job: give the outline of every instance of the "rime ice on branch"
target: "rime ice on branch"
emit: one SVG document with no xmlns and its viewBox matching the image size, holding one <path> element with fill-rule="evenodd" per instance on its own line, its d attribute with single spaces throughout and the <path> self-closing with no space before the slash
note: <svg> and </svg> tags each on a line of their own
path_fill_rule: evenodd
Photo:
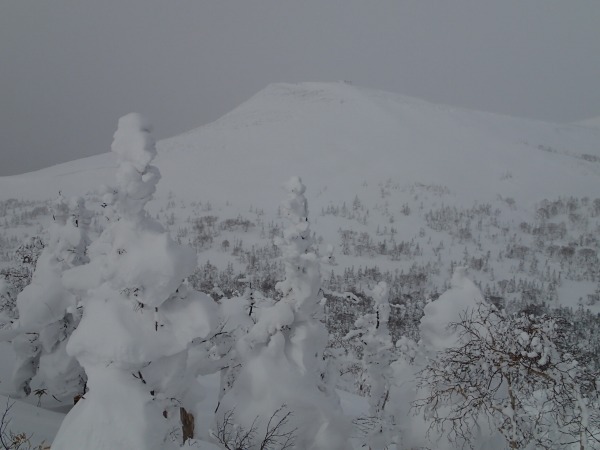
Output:
<svg viewBox="0 0 600 450">
<path fill-rule="evenodd" d="M 450 289 L 442 294 L 438 299 L 426 305 L 424 309 L 424 314 L 420 323 L 420 336 L 425 348 L 431 351 L 440 351 L 458 344 L 458 333 L 448 326 L 452 323 L 458 322 L 465 312 L 476 309 L 480 305 L 486 303 L 480 289 L 466 276 L 466 267 L 457 267 L 452 277 Z"/>
</svg>

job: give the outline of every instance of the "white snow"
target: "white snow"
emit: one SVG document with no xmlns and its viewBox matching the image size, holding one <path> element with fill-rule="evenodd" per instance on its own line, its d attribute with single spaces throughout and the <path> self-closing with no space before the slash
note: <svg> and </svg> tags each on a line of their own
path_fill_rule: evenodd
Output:
<svg viewBox="0 0 600 450">
<path fill-rule="evenodd" d="M 33 447 L 39 445 L 50 445 L 64 418 L 64 414 L 50 411 L 12 399 L 0 394 L 0 415 L 4 412 L 9 405 L 13 405 L 10 409 L 7 415 L 8 423 L 8 430 L 16 434 L 20 433 L 24 433 L 29 437 L 30 443 Z"/>
<path fill-rule="evenodd" d="M 517 224 L 530 217 L 533 204 L 545 198 L 597 196 L 600 186 L 600 131 L 588 126 L 551 124 L 445 107 L 405 97 L 338 83 L 273 84 L 216 122 L 161 142 L 155 151 L 149 123 L 138 114 L 121 118 L 111 152 L 14 177 L 0 177 L 0 198 L 44 199 L 93 191 L 108 203 L 105 214 L 113 225 L 88 251 L 92 263 L 65 271 L 39 272 L 20 298 L 22 327 L 46 326 L 79 301 L 72 296 L 87 297 L 84 321 L 67 347 L 41 357 L 40 372 L 68 373 L 66 351 L 85 360 L 91 370 L 90 391 L 63 425 L 79 429 L 87 420 L 115 430 L 115 437 L 126 432 L 125 423 L 153 438 L 118 443 L 122 448 L 160 448 L 166 424 L 147 418 L 163 410 L 164 397 L 149 401 L 148 390 L 130 372 L 151 360 L 157 372 L 144 373 L 148 383 L 168 391 L 183 375 L 179 372 L 191 342 L 215 329 L 217 315 L 208 296 L 174 292 L 197 265 L 195 252 L 176 246 L 163 228 L 145 216 L 145 210 L 160 214 L 172 195 L 178 205 L 172 210 L 183 219 L 192 202 L 201 202 L 209 215 L 209 201 L 228 214 L 265 209 L 267 218 L 311 216 L 312 227 L 300 220 L 286 230 L 280 243 L 283 254 L 303 268 L 307 279 L 292 277 L 278 286 L 284 293 L 293 291 L 307 303 L 288 301 L 261 304 L 249 319 L 249 299 L 242 296 L 221 302 L 221 311 L 232 318 L 227 329 L 239 328 L 239 353 L 256 352 L 238 381 L 240 406 L 238 412 L 246 425 L 259 415 L 266 418 L 284 402 L 293 404 L 297 414 L 315 418 L 308 432 L 320 448 L 344 448 L 326 426 L 351 433 L 344 418 L 315 413 L 315 405 L 336 404 L 336 397 L 312 392 L 297 375 L 298 370 L 308 372 L 318 366 L 306 350 L 322 342 L 321 331 L 302 322 L 291 337 L 287 328 L 319 302 L 318 285 L 310 281 L 318 272 L 318 262 L 339 268 L 370 263 L 372 257 L 343 255 L 337 245 L 339 226 L 352 221 L 317 213 L 334 202 L 349 201 L 358 192 L 376 215 L 388 210 L 396 221 L 380 225 L 399 229 L 398 240 L 417 237 L 423 224 L 415 214 L 399 216 L 401 204 L 378 195 L 378 190 L 393 189 L 414 208 L 425 200 L 425 207 L 463 206 L 516 198 L 509 220 Z M 458 269 L 447 292 L 426 306 L 421 326 L 422 343 L 432 351 L 448 348 L 458 339 L 446 326 L 483 301 L 479 288 Z M 18 403 L 20 420 L 14 426 L 51 441 L 62 417 Z M 390 367 L 395 377 L 394 412 L 399 417 L 409 416 L 408 405 L 415 395 L 414 368 L 402 359 Z M 220 390 L 218 376 L 202 377 L 207 396 L 194 404 L 201 439 L 207 439 Z M 564 280 L 557 293 L 561 303 L 576 306 L 596 290 L 598 283 Z M 74 440 L 64 435 L 55 443 L 56 448 L 80 449 L 93 442 L 98 448 L 114 448 L 115 443 L 93 428 Z M 351 417 L 368 415 L 368 400 L 339 392 L 344 412 Z M 407 444 L 425 445 L 426 422 L 416 417 L 403 428 Z M 7 392 L 14 356 L 0 343 L 0 391 Z M 292 173 L 301 173 L 308 189 L 295 177 L 285 185 L 290 196 L 277 217 L 275 211 L 282 194 L 276 187 Z M 212 249 L 200 254 L 200 261 L 226 265 L 230 254 Z M 309 253 L 303 238 L 312 237 L 312 230 L 325 237 L 318 254 Z M 408 270 L 413 261 L 377 261 L 383 270 Z M 27 306 L 28 300 L 39 299 L 41 289 L 53 315 Z M 403 340 L 396 345 L 409 360 L 416 356 L 416 343 Z M 429 229 L 419 244 L 434 240 L 426 252 L 445 236 Z M 462 257 L 448 247 L 438 250 L 444 261 Z M 143 292 L 125 301 L 124 289 L 144 287 Z M 507 263 L 495 277 L 511 278 L 515 273 Z M 353 230 L 373 231 L 374 224 L 363 225 L 353 218 Z M 382 287 L 375 287 L 374 297 L 381 300 L 387 297 Z M 383 321 L 389 312 L 383 301 L 379 310 Z M 225 398 L 220 413 L 236 403 Z M 493 235 L 486 244 L 498 253 Z M 170 331 L 156 334 L 157 322 Z M 247 238 L 251 245 L 259 241 L 255 233 Z M 310 198 L 310 212 L 299 196 Z M 75 243 L 67 229 L 63 241 Z M 206 357 L 199 349 L 189 359 Z M 221 241 L 236 236 L 222 231 Z M 448 272 L 435 275 L 444 281 Z M 201 449 L 211 445 L 198 441 Z"/>
<path fill-rule="evenodd" d="M 432 351 L 440 351 L 457 345 L 459 341 L 457 332 L 449 327 L 450 324 L 459 322 L 469 313 L 485 302 L 480 290 L 466 276 L 466 268 L 460 267 L 455 270 L 451 283 L 451 288 L 445 292 L 436 300 L 426 305 L 424 310 L 425 316 L 421 319 L 420 328 L 421 339 L 426 347 Z"/>
<path fill-rule="evenodd" d="M 294 173 L 301 173 L 305 183 L 314 193 L 326 189 L 328 198 L 343 198 L 348 186 L 359 185 L 364 181 L 375 183 L 390 178 L 406 186 L 417 183 L 447 186 L 460 202 L 470 206 L 474 200 L 491 200 L 498 196 L 519 198 L 526 206 L 542 198 L 574 195 L 581 197 L 597 191 L 600 171 L 598 165 L 578 158 L 583 154 L 599 156 L 600 130 L 573 125 L 559 125 L 445 107 L 406 97 L 340 83 L 272 84 L 231 112 L 213 123 L 158 143 L 158 154 L 155 163 L 164 178 L 157 191 L 158 198 L 166 198 L 169 192 L 187 201 L 201 199 L 211 192 L 211 201 L 230 202 L 238 206 L 252 204 L 270 210 L 279 203 L 279 194 L 273 187 Z M 95 189 L 114 178 L 115 157 L 109 153 L 60 165 L 25 175 L 0 178 L 0 199 L 19 195 L 31 198 L 49 198 L 62 190 L 65 195 L 78 194 L 83 189 Z M 323 206 L 318 201 L 311 206 L 317 211 Z"/>
<path fill-rule="evenodd" d="M 213 328 L 216 306 L 209 296 L 186 289 L 183 281 L 195 269 L 196 259 L 194 250 L 177 245 L 162 227 L 146 213 L 145 205 L 150 200 L 160 176 L 158 170 L 150 164 L 156 153 L 147 122 L 138 115 L 131 114 L 120 119 L 112 149 L 118 155 L 117 186 L 108 204 L 110 223 L 89 251 L 91 263 L 74 271 L 86 281 L 68 284 L 74 277 L 65 276 L 66 287 L 83 292 L 80 300 L 85 309 L 81 321 L 69 339 L 66 350 L 69 355 L 75 357 L 85 370 L 89 389 L 64 420 L 53 444 L 56 450 L 105 449 L 123 448 L 138 450 L 177 448 L 182 443 L 176 433 L 179 408 L 189 407 L 195 397 L 196 385 L 193 374 L 187 367 L 189 345 L 197 338 L 205 338 Z"/>
</svg>

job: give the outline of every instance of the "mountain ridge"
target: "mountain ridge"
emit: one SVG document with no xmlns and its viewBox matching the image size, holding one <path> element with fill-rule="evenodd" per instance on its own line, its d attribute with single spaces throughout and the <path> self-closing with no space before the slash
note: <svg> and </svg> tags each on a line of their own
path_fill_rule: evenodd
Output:
<svg viewBox="0 0 600 450">
<path fill-rule="evenodd" d="M 372 183 L 390 178 L 407 185 L 418 183 L 444 185 L 467 203 L 485 197 L 525 195 L 527 204 L 545 197 L 591 194 L 600 184 L 600 130 L 578 126 L 560 125 L 433 104 L 421 100 L 338 82 L 330 83 L 271 84 L 214 122 L 159 142 L 156 163 L 164 176 L 156 196 L 164 198 L 169 191 L 188 198 L 206 196 L 212 191 L 220 192 L 229 202 L 239 196 L 240 203 L 274 201 L 279 195 L 277 188 L 289 175 L 300 174 L 316 190 L 331 189 L 338 195 L 348 189 L 348 184 Z M 83 193 L 102 184 L 111 184 L 115 165 L 113 156 L 107 153 L 69 162 L 21 175 L 0 178 L 0 197 L 51 198 L 61 191 L 68 194 Z"/>
</svg>

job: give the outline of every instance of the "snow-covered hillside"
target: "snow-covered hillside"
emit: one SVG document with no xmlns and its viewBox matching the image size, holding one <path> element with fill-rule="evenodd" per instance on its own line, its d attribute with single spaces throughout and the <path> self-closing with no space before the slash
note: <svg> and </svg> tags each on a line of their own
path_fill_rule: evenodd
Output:
<svg viewBox="0 0 600 450">
<path fill-rule="evenodd" d="M 588 338 L 600 333 L 600 322 L 585 310 L 600 312 L 600 130 L 579 125 L 560 125 L 442 106 L 394 94 L 362 88 L 343 83 L 272 84 L 217 121 L 158 143 L 158 154 L 154 162 L 162 176 L 148 209 L 179 244 L 192 246 L 198 253 L 198 268 L 190 278 L 190 286 L 219 298 L 242 295 L 260 303 L 279 296 L 274 284 L 285 276 L 280 251 L 273 239 L 284 235 L 284 219 L 278 206 L 285 195 L 280 186 L 292 175 L 300 175 L 305 185 L 316 254 L 321 263 L 322 293 L 327 300 L 323 318 L 331 334 L 329 345 L 340 375 L 338 387 L 363 395 L 368 393 L 350 358 L 353 344 L 344 339 L 358 316 L 368 317 L 374 311 L 373 288 L 385 280 L 389 297 L 389 328 L 393 343 L 403 338 L 419 341 L 419 323 L 429 304 L 452 286 L 450 279 L 457 266 L 466 266 L 472 292 L 481 290 L 486 301 L 517 311 L 530 307 L 543 311 L 565 306 L 574 308 L 590 355 L 600 353 L 600 340 Z M 106 227 L 101 185 L 115 186 L 116 160 L 111 152 L 18 176 L 0 177 L 0 271 L 7 278 L 30 272 L 32 256 L 40 251 L 53 215 L 48 203 L 58 195 L 82 195 L 95 215 L 89 227 L 93 239 Z M 342 397 L 346 413 L 356 417 L 366 414 L 365 404 L 349 394 Z M 3 348 L 0 393 L 8 393 L 9 353 Z M 206 401 L 207 421 L 211 420 L 216 401 L 210 394 Z M 42 393 L 42 405 L 53 406 L 50 394 Z M 352 435 L 359 438 L 362 423 L 359 418 Z"/>
<path fill-rule="evenodd" d="M 277 229 L 277 206 L 282 195 L 281 185 L 290 175 L 300 175 L 306 185 L 310 211 L 323 255 L 332 249 L 339 265 L 333 269 L 340 276 L 344 268 L 376 265 L 386 271 L 408 271 L 413 264 L 436 264 L 438 271 L 426 270 L 428 277 L 436 277 L 437 293 L 447 280 L 451 264 L 472 265 L 476 270 L 472 277 L 484 288 L 489 283 L 495 296 L 494 285 L 504 280 L 541 280 L 540 272 L 550 272 L 542 281 L 562 280 L 556 291 L 564 304 L 573 304 L 595 292 L 593 277 L 574 274 L 578 250 L 590 253 L 588 266 L 597 259 L 598 207 L 594 201 L 600 189 L 600 130 L 574 125 L 560 125 L 436 105 L 408 97 L 339 83 L 272 84 L 215 122 L 158 143 L 158 156 L 154 162 L 163 174 L 150 208 L 182 242 L 189 242 L 203 252 L 200 263 L 209 261 L 221 271 L 232 261 L 236 272 L 243 271 L 248 261 L 237 252 L 235 242 L 244 240 L 245 251 L 267 245 Z M 42 201 L 56 197 L 59 191 L 66 195 L 80 195 L 114 183 L 115 161 L 108 153 L 17 176 L 0 178 L 0 198 Z M 20 239 L 10 230 L 9 215 L 25 217 L 28 236 L 44 233 L 38 224 L 50 217 L 34 204 L 21 208 L 4 203 L 6 241 Z M 215 216 L 207 226 L 194 224 L 206 216 Z M 97 197 L 87 202 L 93 210 L 100 203 Z M 246 224 L 241 235 L 236 217 Z M 204 237 L 198 237 L 199 227 L 204 230 Z"/>
<path fill-rule="evenodd" d="M 273 84 L 215 122 L 159 143 L 157 164 L 163 176 L 157 198 L 165 198 L 170 191 L 186 201 L 197 200 L 227 201 L 241 205 L 253 204 L 263 208 L 276 205 L 280 194 L 278 187 L 290 174 L 301 174 L 314 198 L 323 193 L 318 205 L 340 197 L 364 183 L 377 183 L 388 178 L 404 186 L 416 183 L 446 186 L 461 203 L 470 204 L 474 200 L 486 201 L 500 196 L 517 198 L 526 205 L 543 198 L 593 195 L 600 183 L 600 166 L 594 158 L 600 158 L 600 131 L 574 126 L 551 124 L 441 106 L 389 93 L 360 88 L 344 83 Z M 111 179 L 114 171 L 114 158 L 108 153 L 22 175 L 0 178 L 0 197 L 50 199 L 60 190 L 67 194 L 95 188 Z"/>
</svg>

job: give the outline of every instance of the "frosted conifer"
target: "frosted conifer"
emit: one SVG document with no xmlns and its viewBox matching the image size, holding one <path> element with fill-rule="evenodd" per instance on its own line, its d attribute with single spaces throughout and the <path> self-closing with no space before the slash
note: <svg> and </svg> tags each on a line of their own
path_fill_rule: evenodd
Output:
<svg viewBox="0 0 600 450">
<path fill-rule="evenodd" d="M 19 317 L 14 329 L 18 334 L 12 342 L 17 358 L 12 380 L 15 393 L 29 395 L 31 391 L 30 381 L 38 373 L 41 389 L 46 389 L 47 393 L 59 398 L 66 398 L 81 394 L 85 384 L 85 374 L 77 361 L 66 353 L 66 345 L 69 337 L 80 321 L 80 314 L 76 307 L 76 297 L 65 288 L 62 279 L 63 272 L 88 262 L 87 249 L 89 244 L 88 229 L 91 214 L 86 209 L 82 198 L 74 198 L 69 201 L 60 195 L 52 207 L 53 223 L 50 228 L 48 243 L 38 258 L 31 282 L 18 296 L 16 301 Z"/>
<path fill-rule="evenodd" d="M 285 185 L 288 195 L 281 207 L 282 214 L 291 222 L 281 238 L 275 240 L 281 251 L 285 269 L 285 278 L 275 286 L 282 294 L 282 299 L 272 305 L 258 309 L 256 322 L 247 335 L 238 345 L 238 350 L 244 357 L 243 366 L 232 389 L 223 399 L 220 412 L 217 417 L 217 429 L 222 429 L 222 423 L 233 413 L 234 420 L 247 430 L 255 426 L 258 437 L 264 434 L 269 417 L 282 408 L 291 413 L 287 431 L 295 430 L 295 448 L 339 450 L 348 448 L 347 433 L 337 395 L 328 382 L 327 366 L 323 355 L 329 336 L 321 320 L 319 259 L 313 250 L 304 185 L 298 177 L 293 177 Z"/>
<path fill-rule="evenodd" d="M 80 324 L 67 344 L 67 352 L 80 362 L 87 374 L 89 391 L 66 417 L 53 444 L 53 450 L 98 450 L 121 448 L 142 450 L 177 448 L 181 444 L 180 415 L 187 422 L 193 419 L 186 413 L 193 409 L 195 378 L 187 366 L 189 346 L 195 338 L 206 337 L 211 330 L 213 302 L 208 296 L 189 290 L 183 280 L 193 272 L 196 266 L 196 256 L 194 250 L 178 246 L 158 223 L 145 212 L 145 205 L 151 198 L 160 177 L 158 169 L 150 164 L 156 153 L 149 124 L 136 113 L 120 118 L 112 147 L 118 158 L 117 185 L 110 200 L 110 207 L 115 213 L 114 219 L 90 248 L 90 263 L 64 274 L 71 289 L 87 292 L 82 301 L 84 313 Z"/>
</svg>

